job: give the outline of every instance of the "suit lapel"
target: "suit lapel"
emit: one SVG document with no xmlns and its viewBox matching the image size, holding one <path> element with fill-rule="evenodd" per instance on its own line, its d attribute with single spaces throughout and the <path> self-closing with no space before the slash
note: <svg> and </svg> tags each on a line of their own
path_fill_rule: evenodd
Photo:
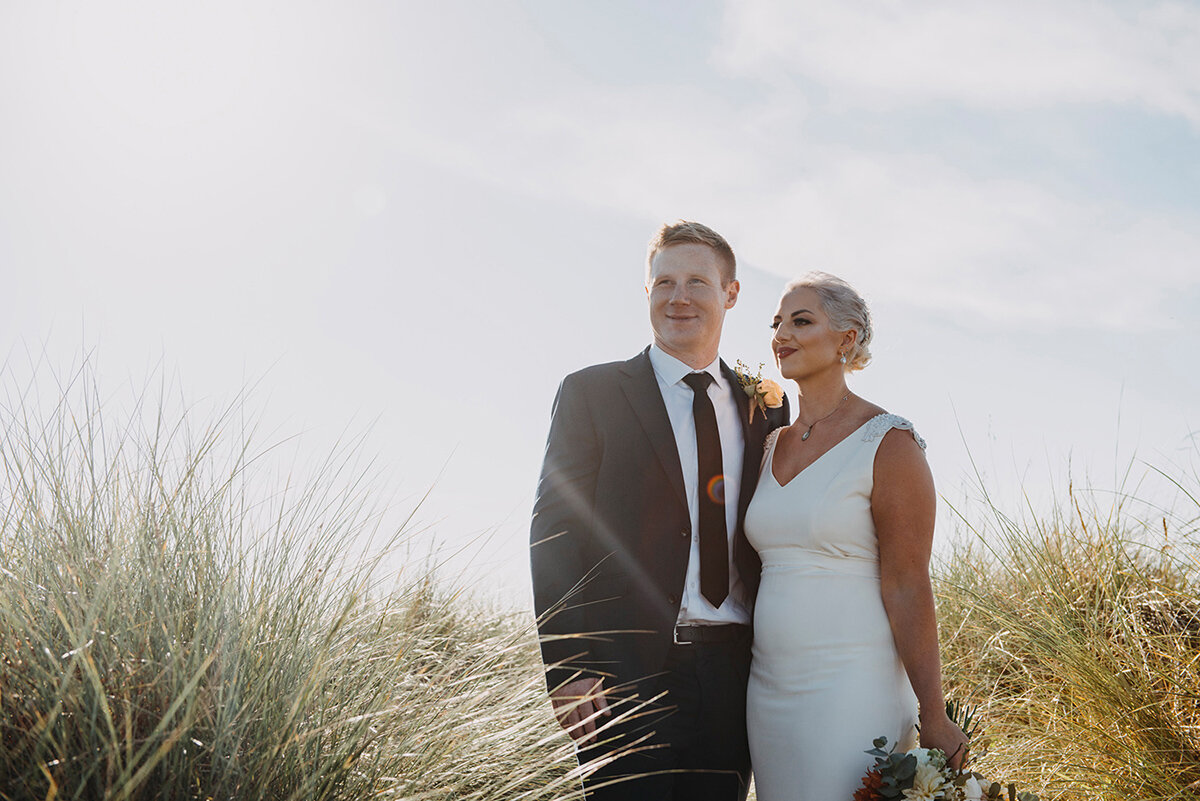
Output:
<svg viewBox="0 0 1200 801">
<path fill-rule="evenodd" d="M 746 537 L 744 529 L 745 517 L 759 478 L 759 471 L 764 451 L 763 447 L 770 425 L 765 414 L 756 410 L 753 423 L 750 422 L 751 399 L 744 391 L 735 373 L 722 362 L 722 368 L 734 391 L 744 435 L 744 449 L 736 533 L 733 548 L 733 557 L 745 585 L 753 597 L 758 588 L 760 564 L 756 553 Z"/>
<path fill-rule="evenodd" d="M 721 360 L 720 367 L 724 376 L 729 383 L 739 410 L 739 417 L 742 427 L 744 443 L 748 445 L 750 441 L 749 406 L 750 399 L 743 389 L 736 373 Z"/>
<path fill-rule="evenodd" d="M 648 349 L 622 365 L 622 389 L 639 420 L 680 502 L 687 509 L 686 494 L 680 460 L 670 421 L 648 353 Z"/>
</svg>

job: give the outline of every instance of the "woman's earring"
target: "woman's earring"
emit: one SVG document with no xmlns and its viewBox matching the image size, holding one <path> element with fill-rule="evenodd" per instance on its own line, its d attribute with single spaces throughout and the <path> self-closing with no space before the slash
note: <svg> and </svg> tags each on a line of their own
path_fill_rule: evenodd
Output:
<svg viewBox="0 0 1200 801">
<path fill-rule="evenodd" d="M 845 365 L 847 362 L 846 356 L 844 354 L 840 354 L 840 364 Z"/>
</svg>

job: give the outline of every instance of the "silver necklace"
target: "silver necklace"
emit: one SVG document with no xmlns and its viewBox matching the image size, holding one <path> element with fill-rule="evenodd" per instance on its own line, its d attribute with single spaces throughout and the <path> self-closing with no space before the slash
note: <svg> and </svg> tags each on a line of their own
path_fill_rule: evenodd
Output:
<svg viewBox="0 0 1200 801">
<path fill-rule="evenodd" d="M 839 402 L 831 412 L 809 424 L 806 431 L 801 436 L 801 441 L 806 441 L 809 437 L 814 426 L 818 423 L 828 418 L 838 411 L 848 398 L 850 393 L 848 392 Z"/>
</svg>

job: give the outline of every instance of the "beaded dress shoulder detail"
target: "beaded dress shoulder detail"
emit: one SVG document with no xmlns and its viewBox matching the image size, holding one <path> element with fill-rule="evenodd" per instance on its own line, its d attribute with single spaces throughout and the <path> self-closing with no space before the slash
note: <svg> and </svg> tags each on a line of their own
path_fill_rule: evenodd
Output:
<svg viewBox="0 0 1200 801">
<path fill-rule="evenodd" d="M 884 413 L 872 418 L 864 427 L 863 440 L 868 442 L 883 437 L 892 427 L 910 431 L 916 442 L 923 450 L 927 448 L 926 441 L 916 432 L 912 423 L 904 417 L 889 413 Z"/>
<path fill-rule="evenodd" d="M 763 456 L 760 465 L 760 475 L 767 464 L 772 452 L 772 450 L 783 428 L 781 427 L 772 430 L 767 436 L 764 442 L 763 449 Z"/>
</svg>

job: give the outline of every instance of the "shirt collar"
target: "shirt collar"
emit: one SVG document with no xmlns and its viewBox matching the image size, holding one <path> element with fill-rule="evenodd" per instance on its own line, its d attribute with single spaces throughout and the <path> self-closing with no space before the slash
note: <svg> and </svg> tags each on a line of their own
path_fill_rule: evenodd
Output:
<svg viewBox="0 0 1200 801">
<path fill-rule="evenodd" d="M 719 356 L 708 366 L 700 370 L 695 370 L 683 362 L 667 353 L 656 344 L 652 344 L 649 350 L 649 357 L 656 375 L 669 387 L 681 382 L 684 377 L 693 372 L 707 372 L 718 386 L 725 387 L 726 383 L 720 368 L 720 360 Z"/>
</svg>

